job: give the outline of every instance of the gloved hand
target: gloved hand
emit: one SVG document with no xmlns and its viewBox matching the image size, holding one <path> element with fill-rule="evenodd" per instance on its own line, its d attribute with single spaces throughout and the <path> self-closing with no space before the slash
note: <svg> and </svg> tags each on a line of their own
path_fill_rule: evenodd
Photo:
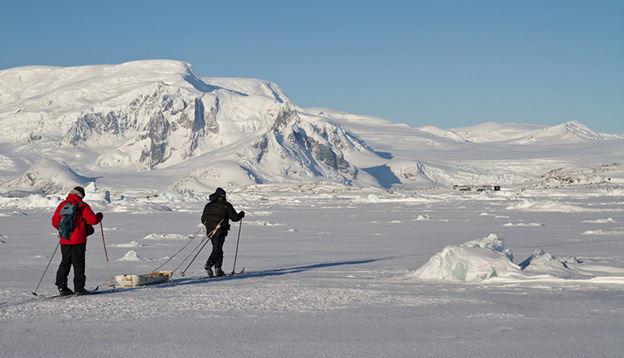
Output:
<svg viewBox="0 0 624 358">
<path fill-rule="evenodd" d="M 240 219 L 244 218 L 245 216 L 245 212 L 243 211 L 242 210 L 239 214 Z"/>
<path fill-rule="evenodd" d="M 96 214 L 96 216 L 100 222 L 103 218 L 103 213 L 99 212 Z"/>
</svg>

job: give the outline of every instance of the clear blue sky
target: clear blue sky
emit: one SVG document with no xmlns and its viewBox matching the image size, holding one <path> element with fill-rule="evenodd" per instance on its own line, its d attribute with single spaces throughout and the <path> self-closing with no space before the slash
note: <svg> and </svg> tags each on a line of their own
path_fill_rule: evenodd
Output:
<svg viewBox="0 0 624 358">
<path fill-rule="evenodd" d="M 176 59 L 191 63 L 196 73 L 204 77 L 253 77 L 275 82 L 301 107 L 323 107 L 376 116 L 416 126 L 433 125 L 445 128 L 475 125 L 487 121 L 554 125 L 575 119 L 598 131 L 624 134 L 624 1 L 620 0 L 426 1 L 323 1 L 252 1 L 232 0 L 176 1 L 142 0 L 110 1 L 54 1 L 4 0 L 0 8 L 0 69 L 29 65 L 67 66 L 120 63 L 139 59 Z"/>
</svg>

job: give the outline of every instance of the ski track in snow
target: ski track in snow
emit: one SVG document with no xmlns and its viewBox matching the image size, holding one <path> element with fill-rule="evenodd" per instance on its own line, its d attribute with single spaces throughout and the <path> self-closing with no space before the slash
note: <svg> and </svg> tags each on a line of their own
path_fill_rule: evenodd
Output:
<svg viewBox="0 0 624 358">
<path fill-rule="evenodd" d="M 139 291 L 159 290 L 157 298 L 150 296 L 150 292 L 138 292 L 121 289 L 117 292 L 100 294 L 96 296 L 61 299 L 32 299 L 27 302 L 2 308 L 1 320 L 24 319 L 61 319 L 68 320 L 116 316 L 118 320 L 134 320 L 158 318 L 174 318 L 185 312 L 218 315 L 229 312 L 284 313 L 300 313 L 325 312 L 350 308 L 381 305 L 404 306 L 413 307 L 448 303 L 450 299 L 446 297 L 430 297 L 391 295 L 385 290 L 336 287 L 317 287 L 295 282 L 281 283 L 265 283 L 261 285 L 247 285 L 243 287 L 206 287 L 197 283 L 194 288 L 180 287 L 175 284 L 139 289 Z M 155 310 L 154 305 L 159 303 L 163 295 L 168 297 L 167 310 Z M 17 296 L 6 299 L 17 300 Z M 127 311 L 122 307 L 132 307 Z"/>
</svg>

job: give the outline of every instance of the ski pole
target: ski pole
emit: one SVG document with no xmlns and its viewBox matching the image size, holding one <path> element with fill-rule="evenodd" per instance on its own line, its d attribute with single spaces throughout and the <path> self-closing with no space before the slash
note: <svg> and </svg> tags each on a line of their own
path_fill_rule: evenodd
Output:
<svg viewBox="0 0 624 358">
<path fill-rule="evenodd" d="M 57 251 L 59 246 L 60 246 L 60 241 L 59 241 L 56 246 L 50 259 L 44 271 L 34 292 L 32 292 L 33 295 L 38 296 L 37 292 L 44 277 Z"/>
<path fill-rule="evenodd" d="M 195 255 L 188 265 L 181 273 L 181 274 L 184 278 L 185 274 L 185 273 L 197 257 L 199 254 L 210 240 L 211 239 L 207 240 L 206 241 L 201 247 L 197 253 Z"/>
<path fill-rule="evenodd" d="M 177 271 L 195 252 L 203 243 L 205 246 L 204 241 L 206 240 L 207 236 L 205 233 L 198 245 L 194 248 L 191 251 L 180 263 L 173 271 L 172 273 Z M 185 276 L 184 271 L 182 274 L 183 278 Z"/>
<path fill-rule="evenodd" d="M 102 222 L 100 220 L 100 225 L 102 238 L 105 255 L 108 267 L 109 275 L 111 282 L 111 283 L 106 285 L 110 286 L 113 290 L 115 287 L 115 286 L 112 282 L 112 278 L 113 278 L 111 269 L 109 259 L 107 252 L 104 235 Z"/>
<path fill-rule="evenodd" d="M 199 232 L 203 230 L 203 227 L 198 230 L 195 233 L 187 243 L 173 255 L 162 264 L 150 272 L 149 274 L 153 274 L 154 273 L 161 268 L 171 261 L 174 258 L 188 246 L 196 237 Z M 202 241 L 200 242 L 203 242 L 203 238 Z"/>
<path fill-rule="evenodd" d="M 209 239 L 204 243 L 188 265 L 181 273 L 182 276 L 185 277 L 185 273 L 205 246 L 215 234 L 217 230 L 221 227 L 221 225 L 225 219 L 225 218 L 220 221 L 214 229 L 203 238 L 207 238 Z M 195 250 L 203 243 L 201 241 L 200 243 L 184 260 L 180 265 L 186 261 L 194 251 Z"/>
<path fill-rule="evenodd" d="M 232 275 L 235 275 L 236 273 L 235 269 L 236 265 L 238 251 L 240 238 L 241 231 L 242 225 L 242 217 L 239 224 L 239 228 L 237 241 L 235 254 L 233 270 L 232 271 Z"/>
</svg>

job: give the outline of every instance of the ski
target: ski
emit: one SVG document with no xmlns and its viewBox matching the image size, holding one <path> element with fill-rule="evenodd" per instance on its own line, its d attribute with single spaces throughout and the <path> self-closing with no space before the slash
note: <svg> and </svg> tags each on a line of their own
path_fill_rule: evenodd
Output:
<svg viewBox="0 0 624 358">
<path fill-rule="evenodd" d="M 245 268 L 244 268 L 239 272 L 233 272 L 226 274 L 223 276 L 218 276 L 220 277 L 214 276 L 205 276 L 197 278 L 196 280 L 200 280 L 215 279 L 225 278 L 243 274 L 245 270 Z"/>
<path fill-rule="evenodd" d="M 87 291 L 90 293 L 86 294 L 80 294 L 82 295 L 76 294 L 60 294 L 49 296 L 39 296 L 46 299 L 64 298 L 68 298 L 80 296 L 86 296 L 105 292 L 107 291 L 99 291 L 99 286 L 96 287 L 96 288 L 90 291 Z"/>
</svg>

